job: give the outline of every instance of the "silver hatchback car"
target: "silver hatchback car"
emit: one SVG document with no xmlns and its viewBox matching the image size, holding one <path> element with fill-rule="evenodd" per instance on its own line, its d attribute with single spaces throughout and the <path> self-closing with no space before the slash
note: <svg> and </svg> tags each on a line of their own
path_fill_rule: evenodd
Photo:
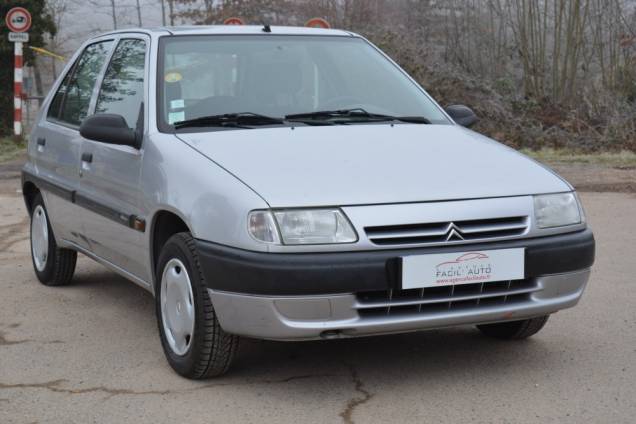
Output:
<svg viewBox="0 0 636 424">
<path fill-rule="evenodd" d="M 476 325 L 486 335 L 508 339 L 526 338 L 540 330 L 551 313 L 576 305 L 584 291 L 594 259 L 594 239 L 573 186 L 548 169 L 509 148 L 467 129 L 477 119 L 469 108 L 455 105 L 443 110 L 413 79 L 366 39 L 346 31 L 282 27 L 224 26 L 126 30 L 93 37 L 80 48 L 46 99 L 31 136 L 22 178 L 23 193 L 31 219 L 31 250 L 36 275 L 43 284 L 54 286 L 70 283 L 79 251 L 154 293 L 160 338 L 168 361 L 179 374 L 191 378 L 213 377 L 228 370 L 240 336 L 292 341 L 386 334 L 460 325 Z"/>
</svg>

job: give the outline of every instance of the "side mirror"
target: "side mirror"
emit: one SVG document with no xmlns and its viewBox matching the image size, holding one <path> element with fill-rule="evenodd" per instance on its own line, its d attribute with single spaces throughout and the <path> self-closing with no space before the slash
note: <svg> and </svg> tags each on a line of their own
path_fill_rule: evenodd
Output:
<svg viewBox="0 0 636 424">
<path fill-rule="evenodd" d="M 136 131 L 128 127 L 128 125 L 122 115 L 103 113 L 105 114 L 96 114 L 84 119 L 80 127 L 80 135 L 84 138 L 100 142 L 119 145 L 125 145 L 138 148 L 138 137 Z"/>
<path fill-rule="evenodd" d="M 466 106 L 462 105 L 452 105 L 447 107 L 446 107 L 445 111 L 451 116 L 456 123 L 465 127 L 469 128 L 479 121 L 479 120 L 473 110 Z"/>
</svg>

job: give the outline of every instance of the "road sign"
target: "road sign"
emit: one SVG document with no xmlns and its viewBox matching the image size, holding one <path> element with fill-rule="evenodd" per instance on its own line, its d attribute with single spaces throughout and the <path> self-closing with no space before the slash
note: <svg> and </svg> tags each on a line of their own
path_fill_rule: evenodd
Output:
<svg viewBox="0 0 636 424">
<path fill-rule="evenodd" d="M 330 24 L 324 19 L 320 18 L 313 18 L 309 20 L 305 23 L 306 28 L 307 27 L 318 28 L 329 29 L 331 28 Z"/>
<path fill-rule="evenodd" d="M 23 42 L 25 43 L 29 41 L 29 33 L 23 32 L 22 33 L 10 32 L 8 38 L 10 42 Z"/>
<path fill-rule="evenodd" d="M 236 17 L 229 17 L 231 18 L 227 18 L 223 23 L 225 25 L 244 25 L 244 21 L 240 18 Z"/>
<path fill-rule="evenodd" d="M 21 7 L 15 7 L 10 9 L 5 18 L 6 24 L 10 31 L 17 33 L 25 32 L 29 30 L 32 22 L 30 13 L 25 9 Z"/>
</svg>

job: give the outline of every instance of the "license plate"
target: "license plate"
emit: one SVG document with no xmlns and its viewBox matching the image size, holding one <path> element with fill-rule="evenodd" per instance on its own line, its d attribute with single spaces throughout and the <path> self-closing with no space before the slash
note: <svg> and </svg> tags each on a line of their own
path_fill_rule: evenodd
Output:
<svg viewBox="0 0 636 424">
<path fill-rule="evenodd" d="M 492 250 L 406 256 L 402 258 L 402 288 L 407 289 L 478 283 L 485 283 L 495 281 L 503 281 L 523 279 L 524 275 L 525 257 L 523 248 Z"/>
</svg>

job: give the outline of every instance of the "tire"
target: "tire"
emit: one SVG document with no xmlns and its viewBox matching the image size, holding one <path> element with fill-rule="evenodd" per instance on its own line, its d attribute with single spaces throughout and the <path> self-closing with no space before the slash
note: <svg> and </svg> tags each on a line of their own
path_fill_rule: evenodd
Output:
<svg viewBox="0 0 636 424">
<path fill-rule="evenodd" d="M 224 332 L 219 323 L 207 290 L 193 238 L 189 233 L 178 233 L 170 238 L 162 249 L 157 263 L 155 300 L 157 319 L 162 346 L 166 357 L 172 368 L 180 375 L 192 379 L 203 379 L 219 376 L 227 372 L 238 348 L 238 337 Z"/>
<path fill-rule="evenodd" d="M 38 279 L 43 285 L 50 286 L 59 286 L 68 285 L 71 281 L 75 270 L 77 257 L 77 252 L 73 250 L 58 247 L 49 220 L 47 211 L 40 193 L 38 193 L 33 200 L 31 214 L 30 236 L 31 254 L 33 268 Z"/>
<path fill-rule="evenodd" d="M 491 324 L 479 325 L 477 327 L 482 333 L 490 337 L 507 340 L 518 340 L 525 339 L 539 332 L 545 325 L 548 320 L 549 315 L 524 320 L 498 323 Z"/>
</svg>

